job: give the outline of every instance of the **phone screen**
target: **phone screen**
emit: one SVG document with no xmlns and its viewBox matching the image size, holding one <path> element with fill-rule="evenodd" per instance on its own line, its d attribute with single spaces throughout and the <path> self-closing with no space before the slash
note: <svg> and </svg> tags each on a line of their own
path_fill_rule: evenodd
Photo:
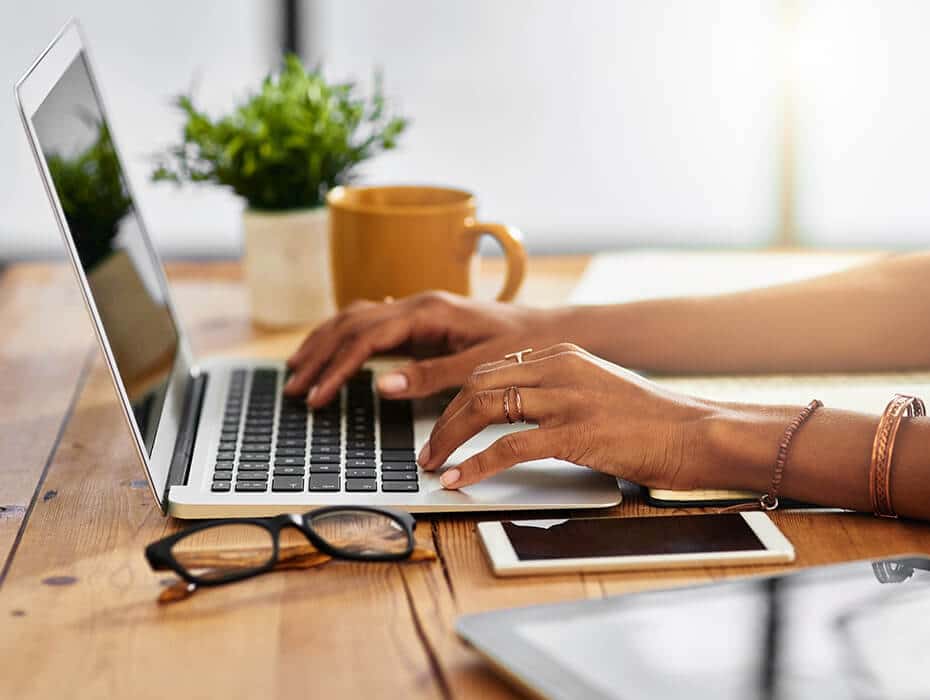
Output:
<svg viewBox="0 0 930 700">
<path fill-rule="evenodd" d="M 710 515 L 645 517 L 641 518 L 592 518 L 557 520 L 505 521 L 501 524 L 519 560 L 536 560 L 707 553 L 765 550 L 763 544 L 739 513 Z"/>
</svg>

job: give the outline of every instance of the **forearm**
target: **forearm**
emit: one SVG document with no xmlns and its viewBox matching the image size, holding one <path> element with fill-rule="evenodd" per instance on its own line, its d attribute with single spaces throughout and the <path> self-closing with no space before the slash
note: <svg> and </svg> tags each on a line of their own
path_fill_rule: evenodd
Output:
<svg viewBox="0 0 930 700">
<path fill-rule="evenodd" d="M 870 512 L 869 471 L 872 448 L 878 417 L 824 407 L 816 412 L 796 433 L 791 443 L 780 493 L 786 497 L 805 502 Z M 729 405 L 722 408 L 707 420 L 704 433 L 707 465 L 704 487 L 747 489 L 761 493 L 769 490 L 778 446 L 786 427 L 799 412 L 801 407 L 770 407 Z M 891 481 L 892 502 L 899 515 L 927 520 L 930 516 L 930 418 L 905 419 L 900 428 L 894 450 Z"/>
<path fill-rule="evenodd" d="M 930 318 L 926 299 L 930 299 L 930 254 L 896 257 L 816 279 L 769 288 L 719 296 L 647 301 L 627 304 L 573 309 L 570 323 L 580 344 L 601 356 L 625 366 L 648 371 L 668 373 L 738 373 L 899 370 L 930 367 Z"/>
</svg>

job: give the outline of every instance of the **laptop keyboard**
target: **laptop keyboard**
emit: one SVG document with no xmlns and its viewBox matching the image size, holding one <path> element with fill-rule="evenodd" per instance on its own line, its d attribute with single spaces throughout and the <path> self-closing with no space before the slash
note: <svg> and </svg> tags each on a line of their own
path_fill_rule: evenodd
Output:
<svg viewBox="0 0 930 700">
<path fill-rule="evenodd" d="M 232 376 L 224 412 L 222 431 L 213 474 L 212 492 L 273 492 L 415 492 L 419 490 L 417 467 L 415 461 L 412 409 L 409 401 L 380 399 L 373 391 L 371 371 L 363 370 L 354 376 L 330 405 L 311 411 L 303 401 L 287 398 L 281 393 L 279 383 L 287 377 L 275 369 L 235 369 Z"/>
</svg>

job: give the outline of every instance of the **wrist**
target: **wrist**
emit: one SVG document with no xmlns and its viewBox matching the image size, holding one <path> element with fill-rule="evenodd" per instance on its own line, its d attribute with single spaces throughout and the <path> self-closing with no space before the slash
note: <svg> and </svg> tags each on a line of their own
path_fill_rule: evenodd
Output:
<svg viewBox="0 0 930 700">
<path fill-rule="evenodd" d="M 748 490 L 763 493 L 770 487 L 773 467 L 779 443 L 786 426 L 796 412 L 794 408 L 767 406 L 717 404 L 716 409 L 703 423 L 703 443 L 705 447 L 705 488 L 722 488 Z"/>
</svg>

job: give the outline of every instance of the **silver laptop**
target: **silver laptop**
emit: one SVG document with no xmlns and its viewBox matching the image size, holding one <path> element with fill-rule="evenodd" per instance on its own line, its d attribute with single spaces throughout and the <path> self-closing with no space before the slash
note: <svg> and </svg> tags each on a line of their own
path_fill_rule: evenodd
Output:
<svg viewBox="0 0 930 700">
<path fill-rule="evenodd" d="M 413 459 L 442 407 L 440 399 L 413 402 L 380 400 L 373 391 L 373 380 L 385 363 L 372 362 L 349 382 L 331 405 L 315 412 L 280 394 L 287 373 L 283 363 L 254 359 L 194 359 L 171 301 L 162 266 L 144 226 L 121 164 L 79 26 L 70 21 L 14 88 L 28 137 L 151 489 L 164 511 L 181 518 L 265 515 L 336 504 L 363 504 L 397 507 L 412 511 L 463 511 L 610 507 L 621 501 L 617 480 L 558 460 L 544 460 L 523 464 L 462 491 L 442 490 L 437 475 L 419 471 Z M 454 464 L 488 445 L 509 428 L 491 428 L 460 448 L 449 462 Z"/>
</svg>

